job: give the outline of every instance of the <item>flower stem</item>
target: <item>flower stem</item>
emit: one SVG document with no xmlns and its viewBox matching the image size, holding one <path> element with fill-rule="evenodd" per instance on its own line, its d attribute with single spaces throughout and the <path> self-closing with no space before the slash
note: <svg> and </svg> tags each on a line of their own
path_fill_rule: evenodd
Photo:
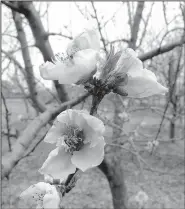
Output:
<svg viewBox="0 0 185 209">
<path fill-rule="evenodd" d="M 97 97 L 99 96 L 94 96 L 93 94 L 92 99 L 92 103 L 90 111 L 90 115 L 96 115 L 97 114 L 97 110 L 100 103 L 104 96 L 99 97 L 101 96 Z"/>
</svg>

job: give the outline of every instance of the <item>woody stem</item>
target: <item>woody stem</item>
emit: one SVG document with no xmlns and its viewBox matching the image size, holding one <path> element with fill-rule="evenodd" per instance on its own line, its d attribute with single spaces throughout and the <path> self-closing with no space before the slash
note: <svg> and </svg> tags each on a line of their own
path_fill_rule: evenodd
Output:
<svg viewBox="0 0 185 209">
<path fill-rule="evenodd" d="M 98 107 L 104 96 L 103 95 L 99 96 L 93 95 L 92 98 L 92 103 L 90 111 L 90 115 L 96 115 L 97 113 L 97 111 Z"/>
</svg>

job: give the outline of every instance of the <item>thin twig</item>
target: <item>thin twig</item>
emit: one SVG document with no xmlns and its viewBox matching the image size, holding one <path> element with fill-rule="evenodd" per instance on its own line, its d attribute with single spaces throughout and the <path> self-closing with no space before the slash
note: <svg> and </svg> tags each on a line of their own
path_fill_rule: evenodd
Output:
<svg viewBox="0 0 185 209">
<path fill-rule="evenodd" d="M 66 38 L 70 40 L 74 39 L 72 38 L 74 37 L 70 36 L 60 33 L 62 32 L 58 33 L 54 32 L 50 32 L 45 35 L 47 36 L 60 36 Z"/>
<path fill-rule="evenodd" d="M 96 9 L 94 4 L 92 0 L 91 3 L 94 13 L 95 16 L 94 16 L 96 20 L 98 27 L 98 28 L 100 35 L 104 48 L 105 52 L 108 53 L 107 48 L 106 50 L 106 45 L 105 40 L 102 33 L 101 28 L 101 27 L 98 17 Z"/>
<path fill-rule="evenodd" d="M 10 138 L 10 130 L 9 121 L 9 117 L 10 113 L 9 113 L 5 98 L 3 94 L 3 92 L 1 92 L 2 99 L 4 104 L 5 110 L 6 125 L 7 129 L 7 137 L 9 149 L 10 153 L 12 150 Z"/>
</svg>

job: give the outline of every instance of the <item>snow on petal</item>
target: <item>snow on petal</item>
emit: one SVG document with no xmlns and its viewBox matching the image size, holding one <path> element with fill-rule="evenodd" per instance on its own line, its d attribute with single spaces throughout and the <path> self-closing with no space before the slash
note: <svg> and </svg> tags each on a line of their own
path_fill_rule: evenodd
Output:
<svg viewBox="0 0 185 209">
<path fill-rule="evenodd" d="M 40 73 L 41 77 L 47 80 L 59 80 L 59 83 L 64 84 L 70 84 L 78 82 L 81 79 L 89 75 L 96 69 L 96 65 L 98 57 L 98 52 L 92 49 L 84 49 L 86 50 L 79 51 L 75 53 L 73 57 L 68 59 L 64 61 L 58 61 L 54 64 L 50 62 L 46 62 L 45 64 L 40 67 Z"/>
<path fill-rule="evenodd" d="M 168 90 L 167 88 L 158 83 L 155 74 L 150 71 L 146 69 L 142 69 L 142 70 L 139 71 L 138 69 L 137 73 L 135 73 L 133 71 L 129 71 L 128 74 L 128 82 L 126 86 L 124 86 L 124 91 L 125 89 L 128 94 L 128 97 L 141 98 L 151 96 L 157 94 L 165 94 Z"/>
<path fill-rule="evenodd" d="M 50 152 L 47 159 L 39 170 L 40 173 L 42 174 L 46 174 L 51 176 L 55 179 L 59 179 L 62 180 L 66 178 L 67 178 L 68 175 L 74 173 L 76 169 L 76 168 L 71 162 L 71 157 L 70 153 L 66 152 L 65 151 L 64 147 L 57 147 L 57 148 Z"/>
<path fill-rule="evenodd" d="M 101 50 L 100 49 L 100 41 L 99 36 L 96 30 L 94 29 L 85 29 L 85 31 L 76 36 L 73 41 L 69 43 L 67 49 L 67 53 L 68 55 L 72 55 L 75 52 L 80 50 L 89 49 L 93 49 L 97 51 Z"/>
<path fill-rule="evenodd" d="M 97 166 L 103 161 L 104 155 L 104 150 L 105 142 L 103 138 L 101 138 L 101 139 L 97 145 L 91 148 L 90 148 L 89 144 L 85 145 L 84 146 L 80 151 L 75 151 L 71 159 L 72 163 L 78 168 L 82 170 L 83 172 L 90 168 Z"/>
<path fill-rule="evenodd" d="M 61 207 L 59 207 L 60 203 L 60 197 L 55 187 L 56 186 L 51 185 L 50 190 L 48 190 L 43 199 L 43 208 L 46 209 L 57 209 Z"/>
</svg>

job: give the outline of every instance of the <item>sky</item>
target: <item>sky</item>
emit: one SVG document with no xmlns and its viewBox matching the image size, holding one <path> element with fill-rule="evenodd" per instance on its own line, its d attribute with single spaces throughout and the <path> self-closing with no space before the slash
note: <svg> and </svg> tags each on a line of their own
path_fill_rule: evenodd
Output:
<svg viewBox="0 0 185 209">
<path fill-rule="evenodd" d="M 77 8 L 75 2 L 49 2 L 49 9 L 48 16 L 42 18 L 44 26 L 47 31 L 49 27 L 49 32 L 61 32 L 65 34 L 71 35 L 70 33 L 71 31 L 73 37 L 82 31 L 86 27 L 90 25 L 94 25 L 95 22 L 91 21 L 87 21 L 82 15 Z M 95 4 L 99 18 L 103 17 L 104 22 L 110 19 L 116 11 L 115 18 L 112 19 L 115 21 L 109 21 L 106 26 L 106 35 L 104 31 L 102 32 L 109 41 L 114 40 L 118 38 L 129 38 L 128 14 L 126 5 L 121 2 L 95 2 Z M 152 38 L 161 31 L 165 30 L 164 24 L 165 24 L 164 18 L 162 10 L 162 2 L 155 2 L 153 9 L 149 26 L 148 31 L 152 32 L 147 34 L 147 40 Z M 39 66 L 43 63 L 43 59 L 38 49 L 32 48 L 30 49 L 32 62 L 33 63 L 35 76 L 43 82 L 47 87 L 51 87 L 51 81 L 44 81 L 40 76 L 39 70 Z M 66 47 L 70 40 L 55 36 L 49 38 L 54 53 L 62 52 L 65 51 Z M 167 16 L 169 21 L 179 12 L 177 6 L 179 2 L 169 2 Z M 10 19 L 5 16 L 8 15 L 8 9 L 4 7 L 2 9 L 2 33 L 5 29 Z M 7 39 L 3 38 L 2 46 L 4 50 L 10 50 L 11 47 L 15 47 L 12 43 L 16 41 L 11 39 L 11 44 L 8 40 L 7 35 L 6 38 Z M 46 3 L 35 2 L 36 9 L 40 9 L 42 15 L 46 8 Z M 26 33 L 28 34 L 27 38 L 31 44 L 29 45 L 34 44 L 31 32 L 27 26 Z M 145 8 L 143 17 L 145 17 L 149 10 L 152 2 L 145 2 Z M 90 2 L 76 2 L 81 8 L 85 8 L 85 6 L 90 4 Z M 148 50 L 152 49 L 152 45 L 148 46 L 147 42 L 143 44 L 144 50 Z M 21 53 L 16 53 L 15 55 L 18 60 L 24 65 L 22 60 Z M 15 33 L 14 25 L 11 25 L 9 32 L 10 34 Z M 63 28 L 65 25 L 69 27 L 70 32 Z M 85 12 L 85 16 L 90 17 L 86 8 Z M 3 79 L 6 79 L 7 77 L 6 73 L 3 74 Z M 9 73 L 13 72 L 11 65 L 10 67 Z M 170 27 L 175 27 L 172 23 Z M 141 23 L 141 29 L 144 25 Z"/>
</svg>

